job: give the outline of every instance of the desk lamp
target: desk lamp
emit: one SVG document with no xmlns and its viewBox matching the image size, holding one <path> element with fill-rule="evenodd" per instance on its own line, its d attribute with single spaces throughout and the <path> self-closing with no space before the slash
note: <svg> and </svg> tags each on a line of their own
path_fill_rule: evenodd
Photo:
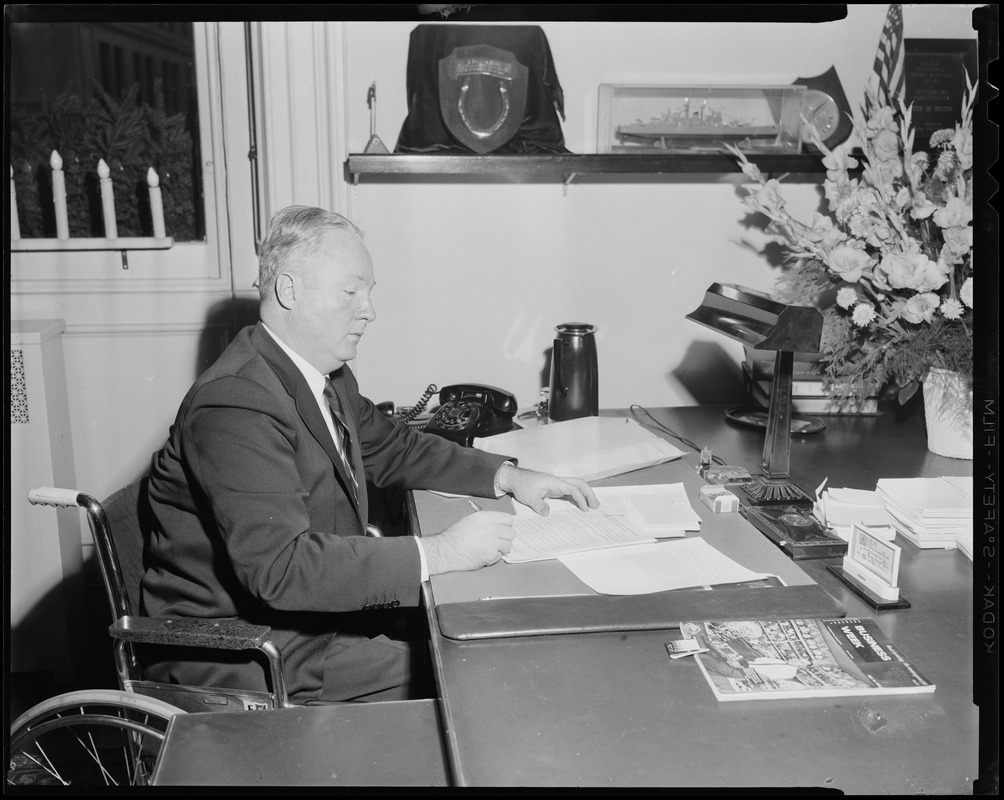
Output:
<svg viewBox="0 0 1004 800">
<path fill-rule="evenodd" d="M 761 466 L 761 476 L 748 483 L 729 489 L 739 495 L 742 503 L 755 506 L 776 505 L 812 507 L 814 497 L 789 480 L 790 439 L 791 433 L 794 352 L 819 352 L 823 319 L 820 310 L 807 306 L 782 303 L 761 292 L 732 284 L 713 283 L 708 289 L 702 305 L 686 317 L 755 349 L 776 351 L 775 363 Z"/>
</svg>

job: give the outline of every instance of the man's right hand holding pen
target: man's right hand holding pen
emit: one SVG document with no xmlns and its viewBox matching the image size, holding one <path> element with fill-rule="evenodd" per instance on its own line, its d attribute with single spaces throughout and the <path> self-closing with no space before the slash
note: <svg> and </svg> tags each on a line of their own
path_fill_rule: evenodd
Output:
<svg viewBox="0 0 1004 800">
<path fill-rule="evenodd" d="M 499 511 L 485 511 L 472 499 L 467 500 L 475 513 L 466 516 L 437 536 L 422 537 L 430 576 L 452 571 L 469 571 L 493 564 L 511 550 L 513 537 L 513 514 Z M 499 488 L 544 517 L 550 509 L 544 498 L 568 498 L 582 510 L 595 509 L 600 505 L 589 484 L 579 478 L 563 478 L 504 464 L 497 475 Z"/>
</svg>

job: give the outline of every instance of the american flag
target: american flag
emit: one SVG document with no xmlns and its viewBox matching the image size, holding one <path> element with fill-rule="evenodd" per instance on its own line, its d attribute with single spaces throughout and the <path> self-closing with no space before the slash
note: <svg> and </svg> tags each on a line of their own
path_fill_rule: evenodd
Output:
<svg viewBox="0 0 1004 800">
<path fill-rule="evenodd" d="M 878 81 L 876 99 L 879 105 L 886 105 L 895 107 L 896 99 L 903 96 L 905 86 L 903 44 L 903 17 L 901 4 L 890 4 L 882 31 L 874 64 L 874 70 Z"/>
</svg>

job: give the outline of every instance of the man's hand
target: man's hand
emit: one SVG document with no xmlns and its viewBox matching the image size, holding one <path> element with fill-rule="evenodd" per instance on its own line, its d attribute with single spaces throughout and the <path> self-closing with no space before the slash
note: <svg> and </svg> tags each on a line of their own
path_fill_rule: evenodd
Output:
<svg viewBox="0 0 1004 800">
<path fill-rule="evenodd" d="M 425 550 L 429 574 L 434 575 L 454 571 L 469 571 L 493 564 L 499 560 L 501 555 L 511 550 L 513 535 L 513 515 L 504 512 L 494 511 L 481 511 L 466 516 L 440 534 L 422 538 L 422 544 Z"/>
<path fill-rule="evenodd" d="M 562 478 L 549 474 L 503 464 L 498 476 L 499 487 L 504 491 L 511 494 L 518 501 L 529 507 L 542 516 L 546 516 L 550 509 L 544 498 L 555 498 L 570 499 L 582 510 L 595 509 L 600 505 L 590 486 L 583 480 L 576 478 Z"/>
</svg>

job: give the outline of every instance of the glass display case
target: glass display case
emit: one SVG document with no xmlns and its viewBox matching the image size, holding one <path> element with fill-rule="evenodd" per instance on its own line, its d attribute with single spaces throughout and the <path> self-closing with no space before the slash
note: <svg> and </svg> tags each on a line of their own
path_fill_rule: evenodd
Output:
<svg viewBox="0 0 1004 800">
<path fill-rule="evenodd" d="M 599 87 L 598 120 L 598 152 L 604 154 L 682 152 L 720 152 L 726 142 L 748 152 L 800 153 L 802 144 L 801 114 L 806 87 L 801 85 L 760 85 L 734 86 L 718 85 L 660 86 L 604 84 Z"/>
</svg>

